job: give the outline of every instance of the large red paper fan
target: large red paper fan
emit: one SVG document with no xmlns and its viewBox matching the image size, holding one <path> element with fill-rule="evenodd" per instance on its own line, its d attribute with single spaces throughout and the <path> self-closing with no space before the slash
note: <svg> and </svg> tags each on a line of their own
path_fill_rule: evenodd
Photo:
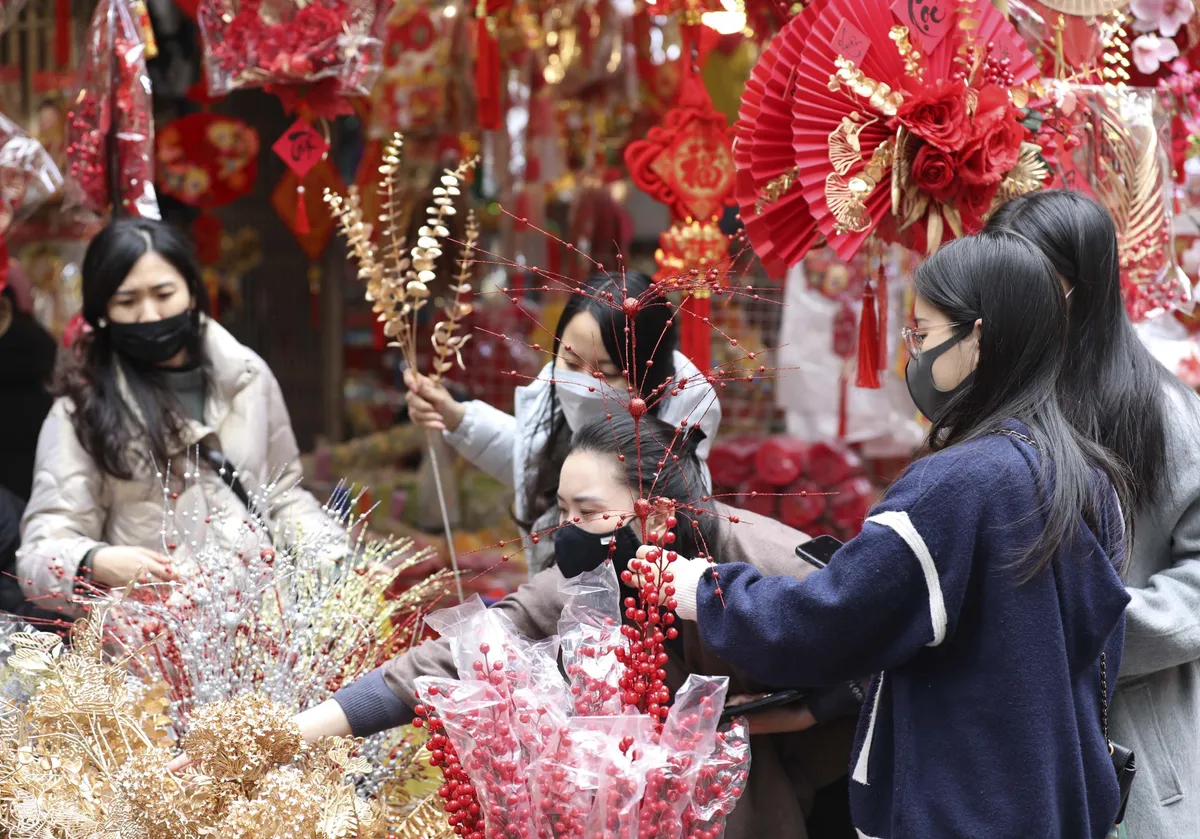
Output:
<svg viewBox="0 0 1200 839">
<path fill-rule="evenodd" d="M 748 238 L 769 276 L 777 280 L 808 251 L 820 236 L 798 184 L 794 184 L 774 201 L 763 201 L 763 190 L 772 181 L 787 175 L 795 166 L 793 143 L 793 109 L 794 73 L 813 18 L 809 8 L 794 18 L 774 37 L 757 62 L 745 87 L 735 131 L 736 196 Z"/>
<path fill-rule="evenodd" d="M 852 26 L 868 45 L 857 66 L 865 76 L 894 90 L 915 93 L 950 75 L 954 58 L 964 38 L 971 38 L 980 45 L 992 44 L 993 56 L 1001 52 L 1009 58 L 1009 70 L 1018 85 L 1037 74 L 1033 57 L 1007 19 L 986 0 L 978 0 L 960 9 L 971 14 L 978 26 L 966 31 L 954 25 L 924 58 L 920 80 L 905 73 L 905 62 L 889 33 L 899 23 L 887 0 L 826 0 L 817 10 L 796 71 L 796 86 L 793 101 L 793 146 L 800 185 L 812 216 L 832 247 L 844 258 L 849 260 L 891 210 L 891 191 L 886 175 L 866 200 L 866 212 L 871 222 L 865 230 L 839 232 L 826 198 L 826 180 L 833 170 L 829 156 L 831 135 L 852 111 L 877 120 L 862 130 L 859 139 L 863 160 L 869 160 L 877 147 L 895 137 L 886 117 L 874 112 L 861 101 L 839 90 L 831 91 L 828 86 L 839 56 L 839 33 Z M 920 44 L 913 35 L 914 45 L 920 51 Z"/>
</svg>

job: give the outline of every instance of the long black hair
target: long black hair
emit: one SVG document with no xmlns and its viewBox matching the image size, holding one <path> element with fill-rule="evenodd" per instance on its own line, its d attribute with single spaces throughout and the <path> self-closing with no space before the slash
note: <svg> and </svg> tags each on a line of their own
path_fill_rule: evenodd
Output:
<svg viewBox="0 0 1200 839">
<path fill-rule="evenodd" d="M 1155 503 L 1168 475 L 1166 417 L 1170 390 L 1185 392 L 1187 388 L 1153 357 L 1137 336 L 1127 314 L 1121 294 L 1117 236 L 1112 218 L 1100 204 L 1079 192 L 1050 189 L 1011 200 L 998 209 L 986 225 L 988 230 L 1012 230 L 1034 243 L 1052 262 L 1058 274 L 1072 289 L 1069 305 L 1069 352 L 1059 380 L 1063 406 L 1071 423 L 1081 434 L 1102 444 L 1124 463 L 1130 474 L 1132 508 L 1139 511 Z"/>
<path fill-rule="evenodd" d="M 622 371 L 626 379 L 651 406 L 651 412 L 656 414 L 661 407 L 664 388 L 675 376 L 673 355 L 678 345 L 678 333 L 673 310 L 665 298 L 651 290 L 651 280 L 644 274 L 630 271 L 619 277 L 602 274 L 593 276 L 582 289 L 571 296 L 564 307 L 555 330 L 554 353 L 558 353 L 566 326 L 579 314 L 588 313 L 598 322 L 604 348 L 609 357 Z M 555 388 L 552 382 L 549 387 L 549 409 L 540 420 L 547 433 L 546 443 L 539 453 L 532 453 L 525 493 L 527 519 L 519 522 L 527 530 L 555 503 L 561 467 L 567 454 L 572 432 L 561 409 Z M 632 298 L 638 301 L 637 309 L 628 314 L 623 304 Z"/>
<path fill-rule="evenodd" d="M 1126 511 L 1130 494 L 1127 472 L 1117 457 L 1076 430 L 1065 416 L 1058 391 L 1058 379 L 1067 355 L 1067 300 L 1051 261 L 1032 243 L 1011 231 L 991 231 L 951 242 L 919 267 L 913 276 L 916 293 L 953 322 L 969 324 L 981 321 L 977 365 L 970 381 L 932 425 L 929 441 L 934 451 L 999 432 L 1007 420 L 1018 420 L 1030 429 L 1044 464 L 1039 476 L 1045 497 L 1043 532 L 1036 543 L 1025 547 L 1023 579 L 1030 579 L 1052 562 L 1059 548 L 1075 539 L 1080 512 L 1098 534 L 1105 500 L 1095 476 L 1098 468 L 1108 477 Z"/>
<path fill-rule="evenodd" d="M 627 411 L 615 412 L 612 419 L 599 419 L 589 423 L 573 434 L 568 453 L 585 452 L 612 459 L 615 469 L 621 470 L 626 483 L 637 497 L 668 499 L 676 503 L 676 542 L 671 546 L 683 556 L 694 557 L 711 554 L 717 538 L 719 523 L 714 506 L 706 493 L 703 469 L 695 448 L 704 435 L 697 429 L 686 433 L 655 417 L 647 415 L 637 422 Z"/>
<path fill-rule="evenodd" d="M 207 362 L 203 352 L 202 327 L 210 305 L 201 272 L 188 245 L 170 225 L 146 219 L 123 219 L 110 223 L 90 241 L 82 266 L 83 317 L 93 331 L 82 339 L 58 374 L 54 393 L 68 397 L 73 404 L 72 423 L 81 444 L 103 472 L 125 481 L 133 478 L 135 465 L 129 456 L 139 449 L 149 455 L 162 469 L 177 447 L 186 422 L 181 405 L 156 367 L 117 357 L 104 324 L 110 299 L 127 277 L 137 261 L 149 251 L 158 254 L 181 274 L 195 303 L 190 313 L 194 319 L 192 335 L 187 346 L 191 362 L 206 370 Z M 118 367 L 135 405 L 127 404 L 119 387 Z"/>
</svg>

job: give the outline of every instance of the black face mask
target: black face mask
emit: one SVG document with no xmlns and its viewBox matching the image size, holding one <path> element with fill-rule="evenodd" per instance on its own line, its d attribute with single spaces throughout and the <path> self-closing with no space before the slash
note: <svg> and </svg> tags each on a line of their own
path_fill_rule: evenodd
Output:
<svg viewBox="0 0 1200 839">
<path fill-rule="evenodd" d="M 136 323 L 109 323 L 108 328 L 113 348 L 125 356 L 135 361 L 150 365 L 163 364 L 176 356 L 189 344 L 195 333 L 194 312 L 186 311 L 178 315 L 156 321 Z"/>
<path fill-rule="evenodd" d="M 554 539 L 556 563 L 565 578 L 573 578 L 583 573 L 595 570 L 607 559 L 612 558 L 619 576 L 627 568 L 629 563 L 636 555 L 641 544 L 628 524 L 608 533 L 591 533 L 573 524 L 555 530 Z"/>
<path fill-rule="evenodd" d="M 969 388 L 974 376 L 974 371 L 967 376 L 953 389 L 944 391 L 937 388 L 933 376 L 933 364 L 943 354 L 966 338 L 972 330 L 968 329 L 944 343 L 921 353 L 920 357 L 916 359 L 910 358 L 906 366 L 906 382 L 910 395 L 919 411 L 931 422 L 938 421 L 955 397 Z"/>
</svg>

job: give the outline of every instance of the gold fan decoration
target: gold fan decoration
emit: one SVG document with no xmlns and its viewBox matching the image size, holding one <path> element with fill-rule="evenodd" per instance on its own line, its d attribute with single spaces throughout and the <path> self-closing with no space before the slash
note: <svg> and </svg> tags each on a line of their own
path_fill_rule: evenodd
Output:
<svg viewBox="0 0 1200 839">
<path fill-rule="evenodd" d="M 364 218 L 361 199 L 355 187 L 350 187 L 345 198 L 327 189 L 324 195 L 359 266 L 358 276 L 367 282 L 366 295 L 393 346 L 399 348 L 409 369 L 418 371 L 419 361 L 416 338 L 418 313 L 427 305 L 431 293 L 429 286 L 436 278 L 436 261 L 443 253 L 443 241 L 449 237 L 448 219 L 456 214 L 455 200 L 461 196 L 461 187 L 477 164 L 478 158 L 465 159 L 455 170 L 445 170 L 436 186 L 415 246 L 407 250 L 400 172 L 404 137 L 397 131 L 384 147 L 379 193 L 385 197 L 379 221 L 384 245 L 379 253 L 373 240 L 374 226 Z M 453 297 L 445 309 L 446 318 L 435 326 L 433 340 L 435 356 L 433 378 L 439 379 L 452 368 L 450 356 L 461 366 L 460 352 L 469 336 L 457 334 L 462 320 L 472 309 L 466 298 L 470 291 L 471 256 L 478 242 L 478 229 L 472 213 L 468 218 L 466 238 L 462 246 Z M 450 561 L 455 577 L 459 602 L 465 601 L 436 451 L 430 437 L 427 446 L 436 486 Z"/>
<path fill-rule="evenodd" d="M 258 695 L 208 705 L 197 714 L 184 744 L 195 761 L 180 775 L 166 771 L 173 752 L 162 690 L 145 688 L 127 678 L 127 660 L 105 661 L 100 642 L 104 610 L 94 609 L 92 616 L 75 627 L 70 650 L 49 633 L 15 633 L 9 637 L 13 651 L 7 662 L 9 685 L 23 684 L 28 697 L 0 705 L 0 833 L 8 839 L 283 839 L 382 839 L 388 828 L 381 806 L 358 797 L 348 778 L 367 769 L 349 738 L 331 738 L 311 747 L 305 745 L 289 711 Z"/>
</svg>

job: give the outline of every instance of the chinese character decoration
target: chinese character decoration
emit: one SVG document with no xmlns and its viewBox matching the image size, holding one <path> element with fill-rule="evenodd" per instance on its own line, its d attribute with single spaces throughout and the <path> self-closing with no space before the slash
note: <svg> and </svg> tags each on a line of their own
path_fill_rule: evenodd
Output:
<svg viewBox="0 0 1200 839">
<path fill-rule="evenodd" d="M 715 269 L 728 258 L 728 240 L 717 224 L 727 204 L 732 203 L 734 171 L 730 132 L 724 116 L 715 109 L 699 76 L 692 73 L 685 79 L 679 103 L 666 114 L 661 125 L 651 129 L 646 138 L 629 144 L 624 156 L 632 181 L 647 194 L 670 207 L 673 225 L 662 235 L 656 258 L 659 269 L 655 280 L 663 281 L 692 271 L 704 273 Z M 709 369 L 711 358 L 710 289 L 703 286 L 687 291 L 681 310 L 681 349 L 702 371 Z"/>
<path fill-rule="evenodd" d="M 9 259 L 7 249 L 8 236 L 16 223 L 25 218 L 55 195 L 63 185 L 62 176 L 50 155 L 41 143 L 29 135 L 17 124 L 0 114 L 0 291 L 6 286 Z"/>
<path fill-rule="evenodd" d="M 82 206 L 98 214 L 108 212 L 158 218 L 159 212 L 154 187 L 154 135 L 150 81 L 146 71 L 146 42 L 126 0 L 103 0 L 96 9 L 87 35 L 84 61 L 79 70 L 77 90 L 67 115 L 68 206 Z"/>
<path fill-rule="evenodd" d="M 272 203 L 311 261 L 316 261 L 327 245 L 334 228 L 333 221 L 323 209 L 322 196 L 326 188 L 336 191 L 344 188 L 340 178 L 326 158 L 330 147 L 328 140 L 307 121 L 301 117 L 278 138 L 272 149 L 288 169 L 272 194 Z M 320 270 L 312 265 L 308 278 L 314 326 L 319 324 Z"/>
</svg>

